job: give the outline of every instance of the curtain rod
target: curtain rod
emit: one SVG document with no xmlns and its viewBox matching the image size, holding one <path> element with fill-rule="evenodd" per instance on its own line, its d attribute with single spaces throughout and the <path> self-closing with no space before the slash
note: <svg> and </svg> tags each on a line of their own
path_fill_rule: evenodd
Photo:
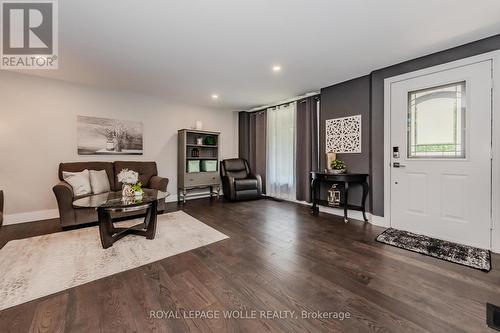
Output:
<svg viewBox="0 0 500 333">
<path fill-rule="evenodd" d="M 258 107 L 245 111 L 250 113 L 254 112 L 263 111 L 267 109 L 268 108 L 275 107 L 291 103 L 309 97 L 316 96 L 320 95 L 320 92 L 311 92 L 303 95 L 294 97 L 286 100 L 278 101 L 278 102 L 265 105 Z"/>
</svg>

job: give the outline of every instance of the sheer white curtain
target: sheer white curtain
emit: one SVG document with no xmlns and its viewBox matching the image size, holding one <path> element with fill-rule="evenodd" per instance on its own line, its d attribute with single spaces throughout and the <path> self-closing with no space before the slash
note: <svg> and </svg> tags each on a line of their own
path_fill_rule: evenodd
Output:
<svg viewBox="0 0 500 333">
<path fill-rule="evenodd" d="M 295 200 L 296 196 L 295 176 L 296 162 L 295 155 L 296 147 L 296 102 L 287 104 L 267 109 L 267 166 L 266 195 L 277 198 Z"/>
</svg>

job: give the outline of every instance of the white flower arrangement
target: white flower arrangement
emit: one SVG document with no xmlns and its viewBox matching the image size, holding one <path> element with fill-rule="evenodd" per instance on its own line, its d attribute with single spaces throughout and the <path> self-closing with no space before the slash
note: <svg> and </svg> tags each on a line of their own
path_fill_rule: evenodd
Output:
<svg viewBox="0 0 500 333">
<path fill-rule="evenodd" d="M 118 181 L 124 184 L 129 184 L 133 185 L 137 183 L 138 181 L 138 176 L 139 176 L 137 172 L 127 169 L 123 169 L 118 175 Z"/>
</svg>

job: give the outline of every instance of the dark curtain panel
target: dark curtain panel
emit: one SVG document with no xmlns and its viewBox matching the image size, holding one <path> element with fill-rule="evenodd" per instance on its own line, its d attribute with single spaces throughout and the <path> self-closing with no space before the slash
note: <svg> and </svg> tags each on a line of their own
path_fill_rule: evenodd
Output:
<svg viewBox="0 0 500 333">
<path fill-rule="evenodd" d="M 250 114 L 249 139 L 250 144 L 249 147 L 249 164 L 253 173 L 261 175 L 262 179 L 263 193 L 266 193 L 266 163 L 267 159 L 266 152 L 266 144 L 267 122 L 266 111 L 261 111 Z"/>
<path fill-rule="evenodd" d="M 250 159 L 250 113 L 242 111 L 238 115 L 239 128 L 238 129 L 238 142 L 239 152 L 238 157 L 248 160 Z"/>
<path fill-rule="evenodd" d="M 296 161 L 296 196 L 297 200 L 311 202 L 310 183 L 310 172 L 318 170 L 319 166 L 318 117 L 318 106 L 319 96 L 312 96 L 297 102 L 297 138 Z"/>
</svg>

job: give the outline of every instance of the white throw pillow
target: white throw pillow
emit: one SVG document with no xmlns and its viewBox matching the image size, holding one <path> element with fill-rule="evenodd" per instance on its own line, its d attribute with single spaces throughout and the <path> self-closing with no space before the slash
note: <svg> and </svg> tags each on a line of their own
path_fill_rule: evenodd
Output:
<svg viewBox="0 0 500 333">
<path fill-rule="evenodd" d="M 110 191 L 110 185 L 106 170 L 100 170 L 98 171 L 94 170 L 90 170 L 90 181 L 92 192 L 92 193 L 97 194 L 108 192 Z"/>
<path fill-rule="evenodd" d="M 67 182 L 72 186 L 75 198 L 77 196 L 87 195 L 92 193 L 91 185 L 90 182 L 89 171 L 86 169 L 81 172 L 67 172 L 63 171 L 63 179 Z"/>
</svg>

